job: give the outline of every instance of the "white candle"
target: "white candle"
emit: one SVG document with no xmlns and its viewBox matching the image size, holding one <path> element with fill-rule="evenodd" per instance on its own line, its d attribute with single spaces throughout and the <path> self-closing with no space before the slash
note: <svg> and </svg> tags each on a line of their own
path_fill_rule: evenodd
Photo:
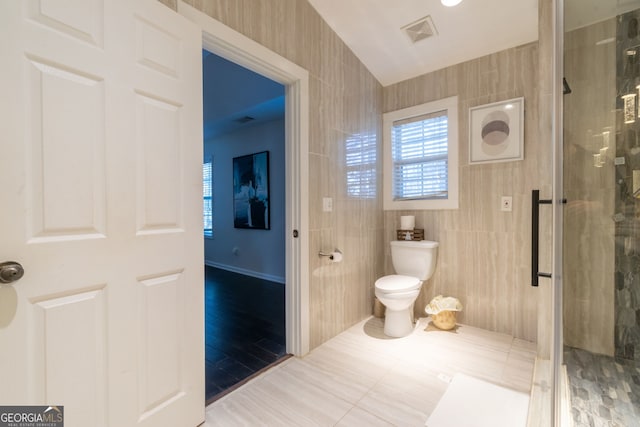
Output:
<svg viewBox="0 0 640 427">
<path fill-rule="evenodd" d="M 415 227 L 415 216 L 401 216 L 401 224 L 400 229 L 403 230 L 413 230 Z"/>
</svg>

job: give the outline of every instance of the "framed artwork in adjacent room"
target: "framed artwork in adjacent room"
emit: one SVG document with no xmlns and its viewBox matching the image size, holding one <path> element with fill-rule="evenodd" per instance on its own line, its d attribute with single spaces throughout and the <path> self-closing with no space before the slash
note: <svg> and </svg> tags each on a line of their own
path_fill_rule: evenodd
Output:
<svg viewBox="0 0 640 427">
<path fill-rule="evenodd" d="M 233 170 L 234 228 L 260 229 L 270 230 L 269 215 L 269 151 L 233 158 Z"/>
</svg>

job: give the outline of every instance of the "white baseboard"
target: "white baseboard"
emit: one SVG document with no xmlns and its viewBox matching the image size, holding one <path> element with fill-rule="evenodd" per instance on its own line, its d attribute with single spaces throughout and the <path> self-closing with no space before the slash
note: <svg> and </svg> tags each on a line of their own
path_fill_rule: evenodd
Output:
<svg viewBox="0 0 640 427">
<path fill-rule="evenodd" d="M 205 260 L 205 265 L 249 276 L 278 283 L 283 284 L 287 283 L 284 277 L 264 273 L 227 265 L 218 263 L 213 261 Z"/>
</svg>

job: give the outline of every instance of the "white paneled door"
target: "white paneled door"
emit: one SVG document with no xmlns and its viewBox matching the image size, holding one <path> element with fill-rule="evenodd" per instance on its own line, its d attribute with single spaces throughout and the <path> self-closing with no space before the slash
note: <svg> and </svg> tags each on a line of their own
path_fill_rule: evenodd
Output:
<svg viewBox="0 0 640 427">
<path fill-rule="evenodd" d="M 0 186 L 0 262 L 15 261 L 24 267 L 24 276 L 16 282 L 0 285 L 0 405 L 64 405 L 65 426 L 195 426 L 204 421 L 203 256 L 201 205 L 202 116 L 201 99 L 201 34 L 196 27 L 155 0 L 10 0 L 0 2 Z"/>
</svg>

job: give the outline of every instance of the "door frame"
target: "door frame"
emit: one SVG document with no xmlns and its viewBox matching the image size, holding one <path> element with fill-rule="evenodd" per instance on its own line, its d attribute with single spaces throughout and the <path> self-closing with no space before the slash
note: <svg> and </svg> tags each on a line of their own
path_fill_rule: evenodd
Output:
<svg viewBox="0 0 640 427">
<path fill-rule="evenodd" d="M 285 86 L 285 190 L 286 194 L 285 245 L 285 280 L 286 352 L 300 357 L 309 351 L 309 215 L 308 185 L 309 99 L 309 76 L 308 71 L 220 22 L 179 0 L 177 9 L 179 13 L 200 27 L 203 35 L 202 44 L 203 48 L 215 54 L 264 76 Z M 292 236 L 297 229 L 297 239 Z"/>
</svg>

